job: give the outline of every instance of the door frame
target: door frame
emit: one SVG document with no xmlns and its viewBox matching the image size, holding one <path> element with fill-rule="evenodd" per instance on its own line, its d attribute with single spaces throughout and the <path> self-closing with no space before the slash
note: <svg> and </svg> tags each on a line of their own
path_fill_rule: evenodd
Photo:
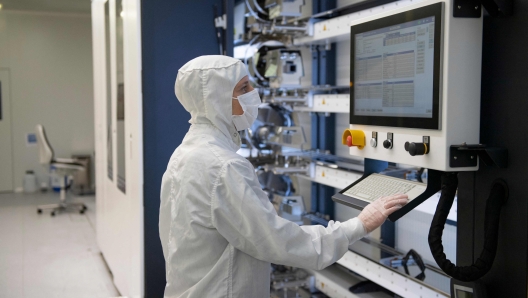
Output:
<svg viewBox="0 0 528 298">
<path fill-rule="evenodd" d="M 9 137 L 10 135 L 11 159 L 11 167 L 10 172 L 11 182 L 11 186 L 9 190 L 0 190 L 0 193 L 5 193 L 14 192 L 14 153 L 13 142 L 14 144 L 13 135 L 13 119 L 12 115 L 11 84 L 11 80 L 10 69 L 6 67 L 0 67 L 0 73 L 5 72 L 7 79 L 7 101 L 4 97 L 0 101 L 1 106 L 5 102 L 9 102 L 8 109 L 4 109 L 0 106 L 2 116 L 9 115 L 9 128 L 10 132 Z M 2 88 L 0 86 L 0 92 L 2 92 Z M 0 97 L 2 96 L 0 93 Z M 5 118 L 7 117 L 2 117 Z"/>
</svg>

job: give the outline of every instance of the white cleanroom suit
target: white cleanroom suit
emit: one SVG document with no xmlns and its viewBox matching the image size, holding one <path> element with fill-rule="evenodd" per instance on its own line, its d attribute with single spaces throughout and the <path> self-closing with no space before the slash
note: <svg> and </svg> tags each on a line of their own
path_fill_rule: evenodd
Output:
<svg viewBox="0 0 528 298">
<path fill-rule="evenodd" d="M 165 297 L 270 297 L 270 262 L 317 270 L 327 267 L 343 256 L 350 244 L 365 235 L 366 231 L 360 220 L 356 218 L 345 222 L 330 222 L 328 226 L 301 226 L 279 217 L 260 185 L 251 163 L 236 153 L 240 146 L 240 138 L 232 121 L 232 97 L 234 87 L 247 73 L 244 65 L 238 60 L 223 56 L 202 56 L 187 63 L 179 70 L 175 86 L 176 96 L 184 107 L 191 115 L 191 127 L 182 142 L 171 157 L 162 181 L 159 230 L 166 264 L 166 282 Z"/>
</svg>

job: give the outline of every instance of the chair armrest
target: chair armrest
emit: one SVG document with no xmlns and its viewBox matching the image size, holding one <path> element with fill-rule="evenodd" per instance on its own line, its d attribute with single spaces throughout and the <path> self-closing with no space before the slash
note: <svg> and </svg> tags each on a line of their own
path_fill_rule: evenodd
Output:
<svg viewBox="0 0 528 298">
<path fill-rule="evenodd" d="M 78 161 L 74 159 L 68 158 L 55 158 L 54 161 L 60 163 L 77 163 Z"/>
<path fill-rule="evenodd" d="M 53 166 L 58 170 L 81 171 L 85 171 L 85 167 L 81 165 L 76 164 L 64 163 L 59 162 L 50 163 L 52 164 L 50 165 Z"/>
</svg>

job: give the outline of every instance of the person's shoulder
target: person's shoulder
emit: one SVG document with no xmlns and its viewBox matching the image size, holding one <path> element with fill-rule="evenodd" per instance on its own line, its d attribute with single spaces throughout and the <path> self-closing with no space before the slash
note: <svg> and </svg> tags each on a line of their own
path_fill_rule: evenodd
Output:
<svg viewBox="0 0 528 298">
<path fill-rule="evenodd" d="M 232 153 L 222 161 L 222 168 L 221 172 L 223 172 L 225 176 L 230 176 L 236 173 L 249 177 L 255 170 L 251 162 L 244 157 L 236 153 Z"/>
<path fill-rule="evenodd" d="M 196 142 L 196 140 L 191 140 L 187 139 L 178 146 L 173 153 L 168 163 L 168 168 L 178 169 L 178 171 L 182 171 L 184 169 L 191 170 L 193 169 L 198 170 L 204 167 L 213 166 L 218 163 L 218 159 L 216 155 L 213 151 L 211 147 L 206 144 L 202 142 Z"/>
</svg>

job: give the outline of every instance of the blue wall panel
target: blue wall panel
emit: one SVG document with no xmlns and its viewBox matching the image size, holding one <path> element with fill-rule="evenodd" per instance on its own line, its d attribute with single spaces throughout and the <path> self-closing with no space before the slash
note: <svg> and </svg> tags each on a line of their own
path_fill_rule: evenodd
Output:
<svg viewBox="0 0 528 298">
<path fill-rule="evenodd" d="M 174 85 L 178 69 L 188 61 L 201 55 L 219 54 L 213 19 L 213 4 L 217 4 L 221 11 L 223 8 L 223 1 L 201 0 L 172 1 L 168 0 L 150 0 L 142 2 L 143 113 L 144 163 L 144 226 L 145 248 L 145 297 L 162 297 L 165 285 L 165 268 L 161 245 L 159 238 L 158 227 L 161 180 L 171 154 L 181 142 L 189 127 L 190 116 L 179 103 L 174 93 Z M 228 45 L 233 45 L 231 33 L 228 37 Z M 231 25 L 226 32 L 234 32 Z M 232 8 L 233 0 L 226 3 Z M 232 46 L 228 49 L 228 53 L 232 53 Z"/>
</svg>

